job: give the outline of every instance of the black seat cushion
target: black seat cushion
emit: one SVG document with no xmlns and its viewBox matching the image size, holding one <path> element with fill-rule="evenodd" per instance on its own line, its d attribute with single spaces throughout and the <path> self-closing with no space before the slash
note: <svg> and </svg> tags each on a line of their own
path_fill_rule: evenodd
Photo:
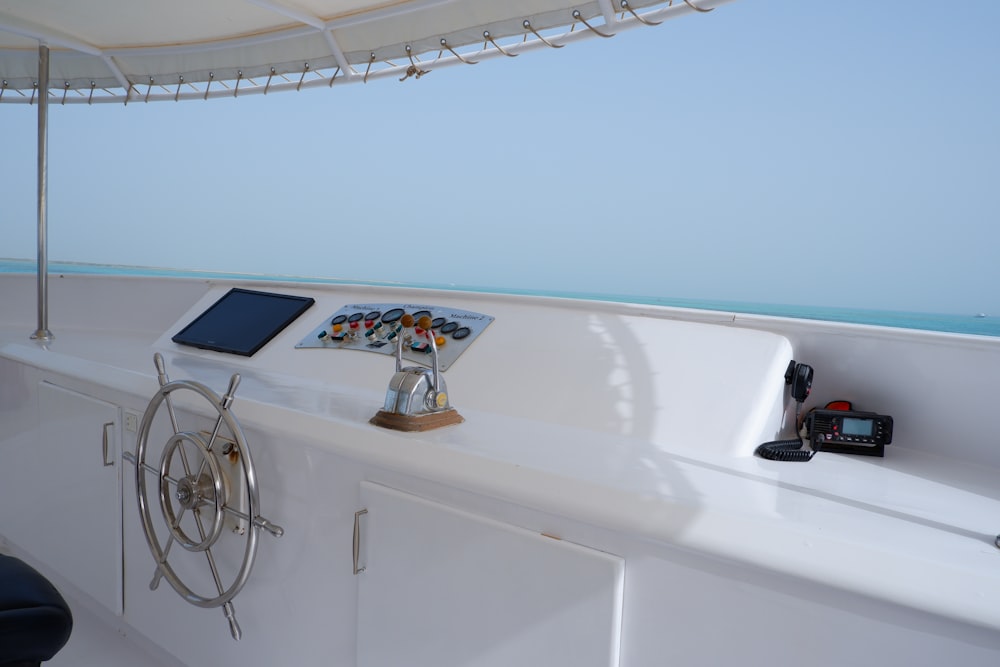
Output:
<svg viewBox="0 0 1000 667">
<path fill-rule="evenodd" d="M 64 599 L 48 580 L 27 564 L 16 558 L 0 554 L 0 666 L 20 662 L 43 662 L 52 658 L 68 641 L 72 628 L 72 615 Z"/>
</svg>

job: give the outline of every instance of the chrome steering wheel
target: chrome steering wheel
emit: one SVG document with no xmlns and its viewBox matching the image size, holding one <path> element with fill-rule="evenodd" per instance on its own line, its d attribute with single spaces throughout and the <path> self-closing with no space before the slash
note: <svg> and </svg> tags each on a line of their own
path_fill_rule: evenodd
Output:
<svg viewBox="0 0 1000 667">
<path fill-rule="evenodd" d="M 157 566 L 149 587 L 154 591 L 164 577 L 179 595 L 192 605 L 205 608 L 222 607 L 234 639 L 240 639 L 242 632 L 236 620 L 232 601 L 248 580 L 255 560 L 260 529 L 264 529 L 276 537 L 283 536 L 283 529 L 260 516 L 257 479 L 249 448 L 239 423 L 230 409 L 240 380 L 239 374 L 233 375 L 226 393 L 221 397 L 203 384 L 192 381 L 169 381 L 161 354 L 154 355 L 160 388 L 152 397 L 139 424 L 135 456 L 125 456 L 136 465 L 135 482 L 136 494 L 144 535 Z M 215 586 L 211 593 L 198 593 L 183 581 L 169 561 L 171 549 L 176 544 L 191 553 L 204 553 Z M 178 392 L 191 392 L 208 402 L 217 414 L 212 431 L 181 431 L 171 397 Z M 222 545 L 220 539 L 226 531 L 243 537 L 242 562 L 225 581 L 213 548 Z M 150 432 L 157 414 L 164 405 L 173 431 L 164 444 L 158 462 L 148 462 Z M 150 491 L 154 491 L 168 535 L 162 544 L 157 534 L 151 510 Z"/>
</svg>

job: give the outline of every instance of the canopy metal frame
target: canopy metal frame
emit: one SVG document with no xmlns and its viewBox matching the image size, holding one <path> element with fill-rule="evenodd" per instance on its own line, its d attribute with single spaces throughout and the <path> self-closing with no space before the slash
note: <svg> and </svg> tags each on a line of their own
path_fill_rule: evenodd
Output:
<svg viewBox="0 0 1000 667">
<path fill-rule="evenodd" d="M 54 337 L 48 326 L 48 246 L 47 202 L 48 180 L 47 176 L 48 160 L 48 95 L 41 94 L 38 101 L 37 188 L 37 328 L 30 338 L 43 342 L 51 341 Z M 41 90 L 47 91 L 49 87 L 49 60 L 50 54 L 48 46 L 43 43 L 39 45 L 39 81 Z"/>
<path fill-rule="evenodd" d="M 424 0 L 399 3 L 332 19 L 324 19 L 276 0 L 246 0 L 247 4 L 264 9 L 292 22 L 274 31 L 225 38 L 130 47 L 100 47 L 47 26 L 28 23 L 0 14 L 0 35 L 9 34 L 42 42 L 53 48 L 53 75 L 58 77 L 54 91 L 27 77 L 13 75 L 0 67 L 0 103 L 32 104 L 43 88 L 59 105 L 193 100 L 240 96 L 354 83 L 389 77 L 401 80 L 412 65 L 424 72 L 554 46 L 562 46 L 583 39 L 612 36 L 633 28 L 659 24 L 668 19 L 710 11 L 733 0 L 579 0 L 577 9 L 567 2 L 568 9 L 529 16 L 513 16 L 501 22 L 434 35 L 415 35 L 412 41 L 394 42 L 346 51 L 340 41 L 353 29 L 366 29 L 380 21 L 399 21 L 458 2 L 454 0 Z M 313 41 L 308 59 L 273 62 L 263 60 L 274 56 L 268 46 L 295 40 L 315 39 L 321 37 L 320 47 Z M 127 67 L 136 57 L 144 59 L 184 59 L 192 71 L 175 71 L 151 66 L 142 74 Z M 61 59 L 92 61 L 86 75 L 70 75 L 64 80 L 55 65 Z M 255 54 L 225 66 L 208 66 L 214 54 L 235 51 Z M 0 41 L 0 66 L 5 55 Z"/>
</svg>

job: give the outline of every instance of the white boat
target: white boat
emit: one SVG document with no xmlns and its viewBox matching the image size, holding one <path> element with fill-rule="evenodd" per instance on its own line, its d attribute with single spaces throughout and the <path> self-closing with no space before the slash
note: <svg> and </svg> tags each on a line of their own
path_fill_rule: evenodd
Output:
<svg viewBox="0 0 1000 667">
<path fill-rule="evenodd" d="M 38 274 L 0 273 L 0 545 L 49 577 L 70 602 L 75 632 L 51 665 L 272 665 L 640 667 L 667 664 L 996 664 L 1000 656 L 1000 451 L 990 424 L 1000 359 L 998 338 L 634 304 L 384 286 L 165 276 L 46 274 L 45 187 L 41 187 Z M 35 103 L 33 68 L 42 60 L 75 104 L 210 98 L 396 77 L 544 48 L 722 6 L 724 1 L 593 3 L 424 0 L 398 3 L 350 1 L 142 3 L 101 0 L 102 12 L 69 11 L 80 3 L 0 2 L 0 71 L 7 71 L 5 95 Z M 838 399 L 852 402 L 854 414 L 813 413 L 799 440 L 799 418 Z M 798 453 L 805 461 L 772 460 L 754 452 L 773 440 L 778 459 Z M 113 29 L 101 19 L 120 14 Z"/>
</svg>

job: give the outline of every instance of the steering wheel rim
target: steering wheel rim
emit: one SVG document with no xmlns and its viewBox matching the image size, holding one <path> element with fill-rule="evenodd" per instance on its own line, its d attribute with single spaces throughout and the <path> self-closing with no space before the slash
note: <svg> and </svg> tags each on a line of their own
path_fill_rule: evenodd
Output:
<svg viewBox="0 0 1000 667">
<path fill-rule="evenodd" d="M 257 522 L 259 501 L 256 473 L 242 429 L 225 401 L 205 385 L 194 381 L 180 380 L 165 383 L 151 398 L 139 426 L 136 449 L 136 494 L 144 535 L 157 566 L 151 588 L 155 588 L 161 575 L 186 602 L 199 607 L 208 608 L 227 605 L 242 589 L 249 577 L 255 560 L 259 534 Z M 241 472 L 245 479 L 247 507 L 248 529 L 244 532 L 245 544 L 242 565 L 227 588 L 219 579 L 211 550 L 222 534 L 224 513 L 234 513 L 221 481 L 222 475 L 212 450 L 215 438 L 207 441 L 198 433 L 180 430 L 172 416 L 173 434 L 167 441 L 158 468 L 147 463 L 148 441 L 153 422 L 161 407 L 166 404 L 171 413 L 170 397 L 173 393 L 187 391 L 198 395 L 215 409 L 220 424 L 225 424 L 238 451 Z M 202 452 L 212 480 L 214 516 L 211 529 L 196 542 L 182 531 L 174 532 L 180 520 L 165 497 L 169 497 L 170 478 L 166 473 L 174 453 L 183 446 L 182 442 L 192 442 Z M 205 552 L 216 581 L 217 595 L 204 595 L 195 591 L 184 582 L 169 562 L 169 550 L 175 541 L 187 550 Z M 166 544 L 161 545 L 156 533 L 150 507 L 147 476 L 150 472 L 157 476 L 157 497 L 161 505 L 161 514 L 171 535 Z M 193 480 L 196 487 L 201 471 Z M 243 514 L 235 509 L 236 516 Z"/>
</svg>

